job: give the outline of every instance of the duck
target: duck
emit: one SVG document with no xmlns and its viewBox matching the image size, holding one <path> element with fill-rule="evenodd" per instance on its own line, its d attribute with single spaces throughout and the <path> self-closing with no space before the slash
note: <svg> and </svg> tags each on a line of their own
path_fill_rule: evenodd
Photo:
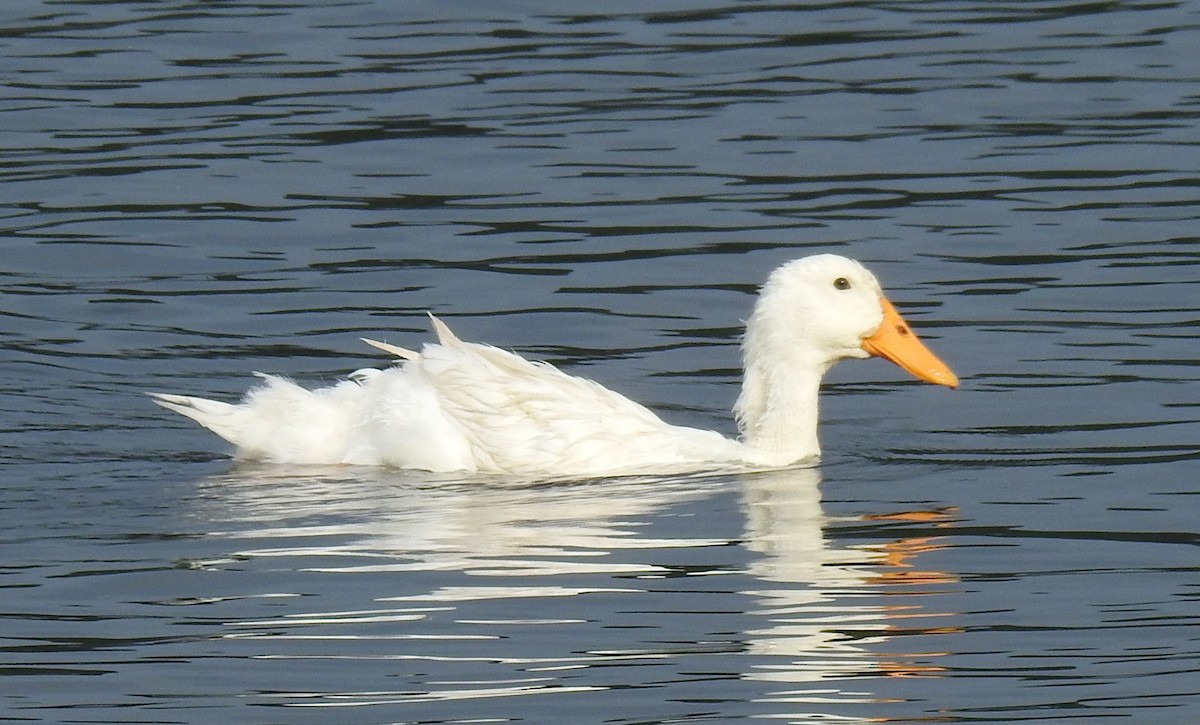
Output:
<svg viewBox="0 0 1200 725">
<path fill-rule="evenodd" d="M 742 341 L 743 385 L 734 407 L 738 436 L 668 423 L 646 407 L 595 382 L 494 346 L 460 340 L 440 318 L 429 315 L 436 339 L 418 351 L 364 338 L 365 342 L 396 358 L 387 368 L 365 368 L 326 388 L 308 389 L 282 376 L 254 373 L 261 379 L 238 404 L 176 394 L 150 393 L 155 403 L 194 420 L 235 447 L 234 459 L 282 464 L 380 466 L 441 472 L 591 477 L 637 472 L 691 472 L 717 468 L 772 469 L 818 462 L 818 399 L 822 377 L 838 360 L 881 357 L 926 382 L 956 388 L 959 379 L 916 335 L 884 293 L 876 277 L 859 262 L 835 254 L 818 254 L 787 262 L 769 274 L 746 322 Z"/>
</svg>

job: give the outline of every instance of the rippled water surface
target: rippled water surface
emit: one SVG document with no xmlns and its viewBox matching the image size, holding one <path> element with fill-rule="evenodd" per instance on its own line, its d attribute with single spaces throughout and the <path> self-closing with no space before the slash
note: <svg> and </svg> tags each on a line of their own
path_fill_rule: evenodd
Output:
<svg viewBox="0 0 1200 725">
<path fill-rule="evenodd" d="M 11 2 L 0 26 L 0 413 L 0 720 L 43 723 L 878 722 L 916 723 L 1119 722 L 1193 725 L 1200 720 L 1200 610 L 1198 436 L 1200 9 L 1188 2 L 616 2 L 582 5 L 517 2 Z M 755 475 L 542 482 L 376 470 L 234 467 L 220 441 L 145 399 L 150 389 L 236 399 L 259 369 L 316 385 L 382 360 L 359 336 L 419 346 L 433 310 L 459 331 L 602 381 L 680 422 L 728 431 L 738 380 L 737 335 L 758 283 L 780 261 L 831 250 L 867 261 L 916 328 L 964 379 L 958 392 L 920 384 L 882 362 L 845 362 L 829 376 L 822 414 L 826 460 L 819 469 Z"/>
</svg>

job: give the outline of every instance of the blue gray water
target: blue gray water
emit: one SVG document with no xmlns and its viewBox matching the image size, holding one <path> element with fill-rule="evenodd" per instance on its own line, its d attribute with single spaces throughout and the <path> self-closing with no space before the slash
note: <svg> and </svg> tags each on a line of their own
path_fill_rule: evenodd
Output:
<svg viewBox="0 0 1200 725">
<path fill-rule="evenodd" d="M 1200 515 L 1197 326 L 1200 319 L 1200 8 L 1188 2 L 611 2 L 585 6 L 526 2 L 108 2 L 8 0 L 0 14 L 0 463 L 0 721 L 48 723 L 665 723 L 669 722 L 1116 723 L 1200 723 Z M 726 430 L 738 382 L 737 334 L 758 283 L 779 262 L 816 251 L 836 251 L 868 262 L 912 324 L 964 379 L 958 392 L 921 384 L 881 361 L 844 363 L 830 375 L 822 410 L 826 460 L 819 469 L 740 477 L 628 478 L 543 484 L 376 470 L 235 467 L 221 442 L 144 398 L 151 389 L 236 399 L 259 369 L 316 385 L 382 360 L 359 336 L 419 346 L 433 310 L 469 339 L 485 340 L 596 379 L 684 423 Z"/>
</svg>

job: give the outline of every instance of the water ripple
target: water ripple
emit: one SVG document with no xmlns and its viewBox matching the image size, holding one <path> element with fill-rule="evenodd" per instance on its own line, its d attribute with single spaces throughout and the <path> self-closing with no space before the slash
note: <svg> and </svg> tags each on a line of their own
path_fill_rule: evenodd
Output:
<svg viewBox="0 0 1200 725">
<path fill-rule="evenodd" d="M 219 720 L 280 711 L 298 723 L 497 720 L 606 722 L 1135 720 L 1149 712 L 1164 725 L 1194 723 L 1194 577 L 1196 263 L 1194 135 L 1198 99 L 1195 9 L 1177 2 L 1037 3 L 612 4 L 587 9 L 361 1 L 332 4 L 13 3 L 0 38 L 9 71 L 0 89 L 7 144 L 0 152 L 0 459 L 4 464 L 1 673 L 12 679 L 0 709 L 26 720 Z M 163 389 L 235 400 L 258 369 L 321 385 L 380 359 L 358 337 L 415 345 L 428 338 L 426 310 L 450 319 L 460 332 L 589 375 L 685 423 L 733 431 L 740 327 L 763 275 L 783 260 L 823 250 L 867 261 L 912 324 L 963 377 L 956 393 L 908 382 L 884 363 L 847 363 L 831 372 L 823 401 L 823 469 L 758 477 L 545 482 L 477 480 L 351 469 L 300 471 L 230 468 L 221 444 L 151 406 L 142 392 Z"/>
</svg>

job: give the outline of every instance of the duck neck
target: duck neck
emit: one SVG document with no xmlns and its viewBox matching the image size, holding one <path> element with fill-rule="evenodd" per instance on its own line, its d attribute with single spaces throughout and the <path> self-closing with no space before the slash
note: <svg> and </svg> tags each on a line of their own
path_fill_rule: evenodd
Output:
<svg viewBox="0 0 1200 725">
<path fill-rule="evenodd" d="M 780 466 L 819 456 L 820 448 L 817 434 L 818 422 L 818 397 L 821 378 L 828 366 L 817 361 L 792 359 L 764 361 L 747 360 L 743 390 L 735 408 L 744 445 L 750 449 L 748 457 L 761 465 Z"/>
<path fill-rule="evenodd" d="M 837 359 L 821 352 L 822 346 L 811 343 L 805 330 L 799 329 L 795 317 L 786 313 L 795 303 L 777 300 L 778 293 L 769 280 L 747 324 L 742 343 L 744 373 L 743 390 L 734 408 L 748 460 L 760 465 L 780 466 L 819 456 L 818 425 L 818 397 L 821 379 Z"/>
</svg>

